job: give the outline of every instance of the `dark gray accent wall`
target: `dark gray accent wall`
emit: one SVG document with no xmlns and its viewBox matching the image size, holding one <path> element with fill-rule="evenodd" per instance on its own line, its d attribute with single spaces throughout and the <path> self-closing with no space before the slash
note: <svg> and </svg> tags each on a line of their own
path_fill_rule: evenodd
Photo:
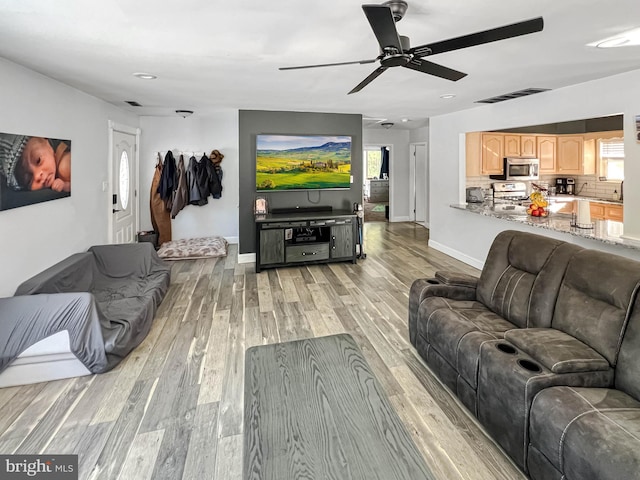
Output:
<svg viewBox="0 0 640 480">
<path fill-rule="evenodd" d="M 363 172 L 362 149 L 362 116 L 354 114 L 341 114 L 296 112 L 239 110 L 239 253 L 255 253 L 255 228 L 253 208 L 256 195 L 255 179 L 256 173 L 256 134 L 344 135 L 352 137 L 352 160 L 351 171 L 353 179 L 350 190 L 324 190 L 259 193 L 267 198 L 270 211 L 274 208 L 318 206 L 330 206 L 335 210 L 353 210 L 353 203 L 362 203 L 362 184 Z"/>
</svg>

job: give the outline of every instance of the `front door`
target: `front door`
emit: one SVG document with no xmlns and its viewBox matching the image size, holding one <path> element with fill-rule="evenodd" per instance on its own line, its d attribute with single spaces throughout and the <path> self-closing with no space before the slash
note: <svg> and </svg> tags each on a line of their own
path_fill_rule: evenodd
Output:
<svg viewBox="0 0 640 480">
<path fill-rule="evenodd" d="M 137 181 L 136 174 L 137 170 L 136 159 L 136 134 L 129 133 L 113 130 L 112 184 L 111 182 L 113 223 L 112 234 L 112 243 L 133 243 L 135 239 L 135 234 L 137 222 Z"/>
</svg>

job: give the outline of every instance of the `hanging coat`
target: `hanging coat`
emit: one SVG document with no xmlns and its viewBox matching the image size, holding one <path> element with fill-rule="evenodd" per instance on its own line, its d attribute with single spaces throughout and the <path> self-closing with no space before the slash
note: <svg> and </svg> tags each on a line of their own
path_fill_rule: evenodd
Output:
<svg viewBox="0 0 640 480">
<path fill-rule="evenodd" d="M 189 203 L 189 189 L 187 183 L 186 171 L 184 163 L 184 159 L 183 155 L 180 155 L 177 168 L 177 185 L 171 211 L 171 218 L 175 218 L 180 211 Z"/>
<path fill-rule="evenodd" d="M 203 176 L 203 172 L 201 162 L 198 162 L 195 156 L 192 156 L 189 161 L 189 165 L 187 169 L 187 183 L 189 191 L 189 204 L 201 206 L 208 203 L 207 197 L 208 193 L 207 191 L 203 196 L 203 184 L 202 180 Z"/>
<path fill-rule="evenodd" d="M 159 189 L 163 169 L 162 160 L 158 153 L 158 159 L 151 185 L 150 198 L 150 205 L 151 221 L 154 229 L 158 234 L 158 247 L 166 242 L 171 241 L 172 237 L 170 214 L 166 209 L 165 204 L 160 196 Z"/>
<path fill-rule="evenodd" d="M 209 190 L 213 198 L 217 199 L 221 198 L 222 194 L 222 170 L 219 162 L 215 164 L 212 160 L 208 166 L 209 174 Z"/>
<path fill-rule="evenodd" d="M 177 175 L 175 159 L 171 151 L 168 151 L 165 157 L 160 184 L 158 188 L 158 192 L 165 204 L 167 210 L 171 211 L 173 202 L 174 194 L 177 187 Z"/>
</svg>

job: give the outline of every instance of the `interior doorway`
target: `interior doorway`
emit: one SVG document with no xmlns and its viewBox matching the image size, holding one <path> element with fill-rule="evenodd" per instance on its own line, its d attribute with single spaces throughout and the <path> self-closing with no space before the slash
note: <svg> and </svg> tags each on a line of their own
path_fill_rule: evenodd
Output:
<svg viewBox="0 0 640 480">
<path fill-rule="evenodd" d="M 138 149 L 140 130 L 110 122 L 109 127 L 110 146 L 109 165 L 109 199 L 108 203 L 109 237 L 111 243 L 134 243 L 139 222 L 138 188 L 139 190 L 138 179 L 139 172 L 138 163 Z"/>
<path fill-rule="evenodd" d="M 429 173 L 427 147 L 426 143 L 414 143 L 410 145 L 410 178 L 413 178 L 413 182 L 410 182 L 410 219 L 423 226 L 429 227 L 429 193 L 428 189 L 429 181 Z"/>
<path fill-rule="evenodd" d="M 388 222 L 391 209 L 391 170 L 390 168 L 393 162 L 392 157 L 392 145 L 382 145 L 365 145 L 363 155 L 363 196 L 364 218 L 364 222 Z"/>
</svg>

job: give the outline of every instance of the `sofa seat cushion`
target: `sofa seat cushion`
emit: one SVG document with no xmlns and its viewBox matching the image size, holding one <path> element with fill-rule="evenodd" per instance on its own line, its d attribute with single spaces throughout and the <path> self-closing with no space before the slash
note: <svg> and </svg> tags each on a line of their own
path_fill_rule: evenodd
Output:
<svg viewBox="0 0 640 480">
<path fill-rule="evenodd" d="M 618 390 L 599 388 L 553 387 L 541 391 L 535 398 L 532 405 L 530 420 L 530 444 L 538 450 L 568 480 L 594 479 L 605 480 L 613 480 L 637 478 L 640 467 L 640 402 Z M 538 478 L 535 471 L 531 471 L 532 478 Z"/>
<path fill-rule="evenodd" d="M 418 326 L 418 334 L 433 348 L 458 372 L 462 374 L 466 381 L 475 388 L 477 384 L 477 369 L 480 347 L 483 342 L 503 338 L 504 332 L 513 329 L 514 325 L 499 316 L 477 301 L 467 301 L 453 300 L 442 298 L 432 297 L 424 300 L 421 306 L 421 321 Z"/>
<path fill-rule="evenodd" d="M 504 338 L 518 348 L 539 362 L 553 373 L 573 373 L 609 370 L 610 366 L 608 361 L 596 351 L 579 340 L 561 331 L 547 328 L 532 328 L 526 329 L 511 330 L 505 333 Z"/>
</svg>

